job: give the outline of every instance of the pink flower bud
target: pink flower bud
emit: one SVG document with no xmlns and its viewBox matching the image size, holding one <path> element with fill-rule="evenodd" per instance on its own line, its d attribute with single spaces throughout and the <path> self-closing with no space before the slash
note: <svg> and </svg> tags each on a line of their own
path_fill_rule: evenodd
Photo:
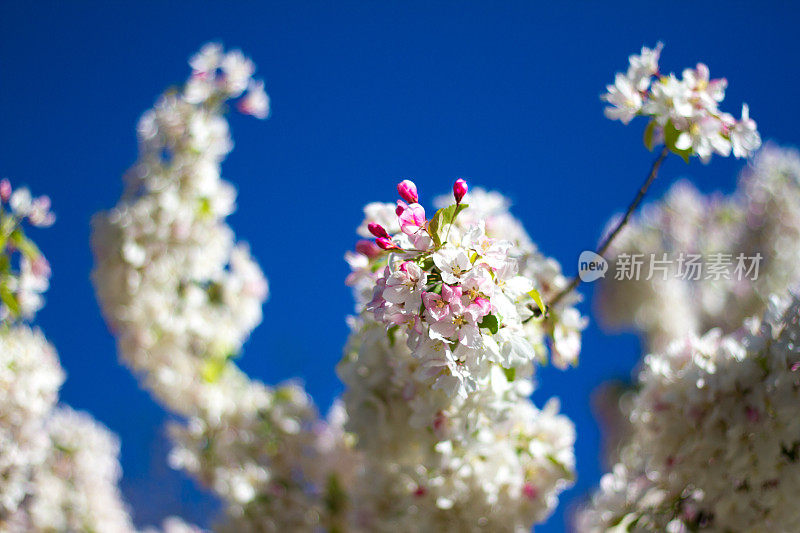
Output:
<svg viewBox="0 0 800 533">
<path fill-rule="evenodd" d="M 408 205 L 404 202 L 400 200 L 397 201 L 397 206 L 395 210 L 396 216 L 400 217 L 405 210 L 408 209 Z"/>
<path fill-rule="evenodd" d="M 378 237 L 376 240 L 377 246 L 384 250 L 400 249 L 388 238 Z"/>
<path fill-rule="evenodd" d="M 361 240 L 357 242 L 355 249 L 358 253 L 363 255 L 369 258 L 373 258 L 380 254 L 381 252 L 380 248 L 373 242 L 368 240 Z"/>
<path fill-rule="evenodd" d="M 380 238 L 389 239 L 390 237 L 384 227 L 379 224 L 375 223 L 368 223 L 368 229 L 373 236 Z"/>
<path fill-rule="evenodd" d="M 8 179 L 2 179 L 0 182 L 0 198 L 3 202 L 7 202 L 9 200 L 12 193 L 12 188 L 10 183 Z"/>
<path fill-rule="evenodd" d="M 523 492 L 524 496 L 530 500 L 535 499 L 538 495 L 538 491 L 530 482 L 526 482 L 523 486 Z"/>
<path fill-rule="evenodd" d="M 397 187 L 399 195 L 408 203 L 412 204 L 418 202 L 418 198 L 417 187 L 412 181 L 408 180 L 404 180 L 399 183 Z"/>
<path fill-rule="evenodd" d="M 455 198 L 456 204 L 460 204 L 461 201 L 468 191 L 468 187 L 466 181 L 460 178 L 455 181 L 453 188 L 453 193 Z"/>
</svg>

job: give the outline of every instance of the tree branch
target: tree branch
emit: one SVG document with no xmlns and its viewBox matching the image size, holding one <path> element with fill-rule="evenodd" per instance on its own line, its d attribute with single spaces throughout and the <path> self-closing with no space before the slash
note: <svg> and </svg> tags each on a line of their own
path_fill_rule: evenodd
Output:
<svg viewBox="0 0 800 533">
<path fill-rule="evenodd" d="M 668 148 L 665 146 L 659 155 L 654 161 L 646 179 L 639 189 L 635 197 L 628 207 L 624 215 L 611 232 L 606 237 L 595 253 L 601 256 L 608 250 L 614 239 L 628 222 L 630 218 L 640 204 L 647 192 L 650 186 L 658 175 L 659 168 L 669 152 Z M 581 282 L 579 275 L 575 275 L 568 286 L 555 296 L 549 305 L 554 306 L 565 296 L 574 290 Z"/>
</svg>

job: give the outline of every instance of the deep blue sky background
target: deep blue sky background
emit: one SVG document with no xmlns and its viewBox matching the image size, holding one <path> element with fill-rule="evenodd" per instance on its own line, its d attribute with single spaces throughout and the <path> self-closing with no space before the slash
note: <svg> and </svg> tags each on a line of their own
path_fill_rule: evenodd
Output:
<svg viewBox="0 0 800 533">
<path fill-rule="evenodd" d="M 121 191 L 121 176 L 136 157 L 135 122 L 165 87 L 187 77 L 186 58 L 208 39 L 243 49 L 257 64 L 273 103 L 273 116 L 265 123 L 237 116 L 231 118 L 236 147 L 223 172 L 240 189 L 239 210 L 230 220 L 240 237 L 250 242 L 269 279 L 272 293 L 265 307 L 266 322 L 253 333 L 240 363 L 252 376 L 272 382 L 299 375 L 324 411 L 342 388 L 333 372 L 347 333 L 344 318 L 352 307 L 342 255 L 354 242 L 362 205 L 372 200 L 392 201 L 399 178 L 414 178 L 424 199 L 448 190 L 455 177 L 500 190 L 515 200 L 515 211 L 544 252 L 557 258 L 572 274 L 578 253 L 594 244 L 608 216 L 627 205 L 652 159 L 641 144 L 642 122 L 626 127 L 604 119 L 598 96 L 634 51 L 663 39 L 662 69 L 675 72 L 700 60 L 731 83 L 724 108 L 738 115 L 742 101 L 747 101 L 764 137 L 789 145 L 798 142 L 798 10 L 789 3 L 631 3 L 581 2 L 547 5 L 491 2 L 249 2 L 20 2 L 5 0 L 0 5 L 0 174 L 52 197 L 59 221 L 52 229 L 34 234 L 54 267 L 52 286 L 39 323 L 58 349 L 68 375 L 61 400 L 91 413 L 122 437 L 123 489 L 139 524 L 154 523 L 172 512 L 206 525 L 215 508 L 204 492 L 166 466 L 165 415 L 117 362 L 113 340 L 101 319 L 88 277 L 93 263 L 88 244 L 90 215 L 115 204 Z M 590 391 L 608 378 L 628 376 L 640 353 L 633 335 L 604 335 L 593 322 L 585 335 L 581 366 L 569 371 L 543 370 L 537 402 L 556 394 L 578 429 L 578 481 L 549 523 L 536 531 L 563 531 L 565 512 L 599 479 L 599 431 L 590 409 Z M 678 177 L 691 176 L 703 191 L 732 190 L 741 161 L 715 159 L 709 166 L 668 159 L 650 198 L 657 197 Z M 323 294 L 325 321 L 309 315 L 306 305 Z"/>
</svg>

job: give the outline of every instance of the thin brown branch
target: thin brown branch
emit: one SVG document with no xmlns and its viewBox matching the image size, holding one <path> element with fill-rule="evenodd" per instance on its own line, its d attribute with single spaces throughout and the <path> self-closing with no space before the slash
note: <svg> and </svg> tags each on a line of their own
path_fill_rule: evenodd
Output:
<svg viewBox="0 0 800 533">
<path fill-rule="evenodd" d="M 658 157 L 654 160 L 647 178 L 639 189 L 635 197 L 628 207 L 624 215 L 613 229 L 606 237 L 595 253 L 601 256 L 608 250 L 614 239 L 624 227 L 643 199 L 647 192 L 650 186 L 656 178 L 660 167 L 669 152 L 668 148 L 665 145 Z M 553 298 L 549 305 L 554 306 L 565 296 L 574 290 L 581 282 L 580 276 L 576 275 L 567 286 Z"/>
</svg>

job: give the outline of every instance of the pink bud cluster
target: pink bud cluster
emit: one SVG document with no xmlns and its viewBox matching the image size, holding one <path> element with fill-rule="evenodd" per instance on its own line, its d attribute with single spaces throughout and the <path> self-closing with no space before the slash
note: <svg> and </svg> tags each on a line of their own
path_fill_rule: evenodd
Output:
<svg viewBox="0 0 800 533">
<path fill-rule="evenodd" d="M 397 187 L 398 193 L 402 200 L 397 200 L 397 206 L 395 210 L 400 226 L 401 231 L 417 246 L 416 251 L 424 251 L 429 249 L 433 242 L 429 230 L 424 208 L 419 203 L 419 197 L 416 185 L 411 181 L 406 179 L 400 182 Z M 377 223 L 368 223 L 368 230 L 375 238 L 375 242 L 381 250 L 402 250 L 400 246 L 394 242 L 384 227 Z M 458 206 L 469 190 L 465 180 L 457 179 L 453 186 L 453 194 Z M 357 251 L 369 257 L 373 257 L 375 252 L 363 243 L 359 243 L 361 250 Z"/>
</svg>

